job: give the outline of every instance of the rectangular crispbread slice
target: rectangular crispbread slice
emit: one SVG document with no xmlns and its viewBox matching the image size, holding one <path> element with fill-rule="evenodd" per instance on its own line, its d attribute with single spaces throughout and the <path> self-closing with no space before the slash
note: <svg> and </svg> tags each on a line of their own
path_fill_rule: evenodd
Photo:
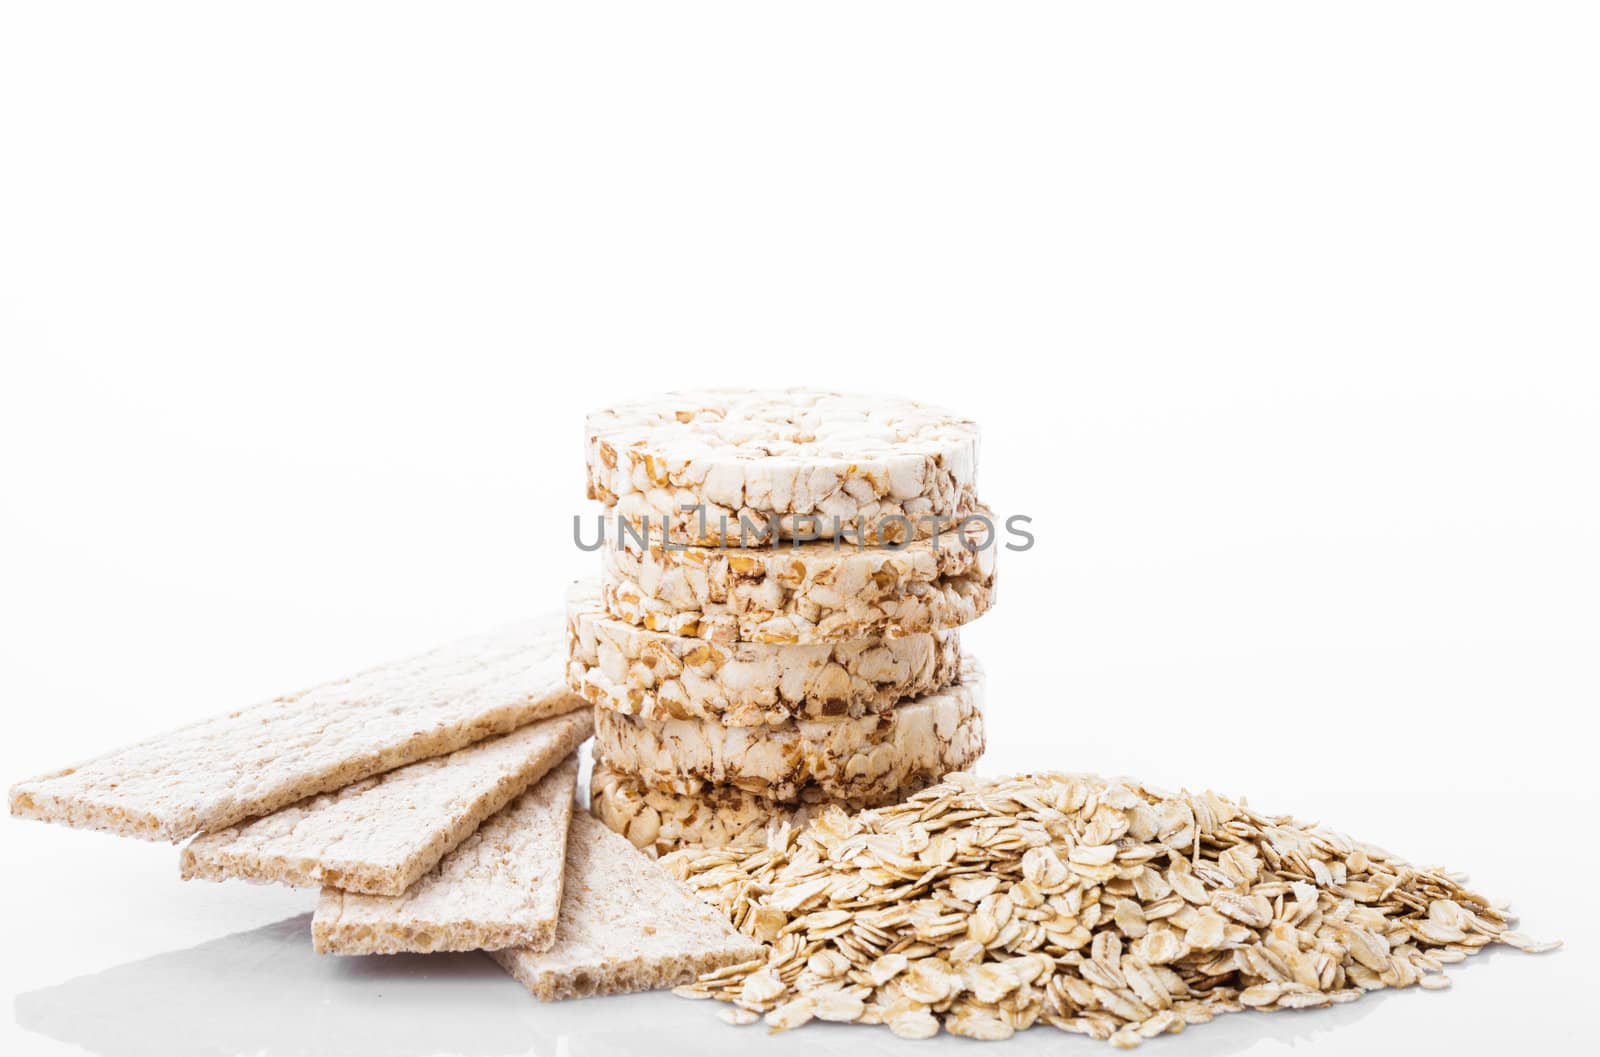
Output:
<svg viewBox="0 0 1600 1057">
<path fill-rule="evenodd" d="M 312 887 L 328 886 L 371 895 L 399 896 L 495 813 L 566 759 L 593 731 L 592 715 L 586 710 L 542 720 L 508 734 L 370 778 L 228 829 L 197 837 L 183 849 L 180 866 L 184 879 L 224 880 L 229 878 Z"/>
<path fill-rule="evenodd" d="M 595 819 L 582 812 L 573 815 L 567 848 L 566 879 L 554 944 L 546 951 L 515 949 L 490 952 L 497 962 L 542 1001 L 666 988 L 684 983 L 711 969 L 764 957 L 763 945 L 737 932 L 719 911 L 697 899 L 661 868 Z"/>
<path fill-rule="evenodd" d="M 320 953 L 356 955 L 494 949 L 518 946 L 546 949 L 554 939 L 563 890 L 564 863 L 578 771 L 577 755 L 572 753 L 534 786 L 496 814 L 401 896 L 371 896 L 324 888 L 312 922 L 313 946 Z"/>
<path fill-rule="evenodd" d="M 12 815 L 142 838 L 177 842 L 282 809 L 303 799 L 521 727 L 533 721 L 585 707 L 564 685 L 566 642 L 562 620 L 553 618 L 512 626 L 265 703 L 191 724 L 70 767 L 20 782 L 8 793 Z"/>
</svg>

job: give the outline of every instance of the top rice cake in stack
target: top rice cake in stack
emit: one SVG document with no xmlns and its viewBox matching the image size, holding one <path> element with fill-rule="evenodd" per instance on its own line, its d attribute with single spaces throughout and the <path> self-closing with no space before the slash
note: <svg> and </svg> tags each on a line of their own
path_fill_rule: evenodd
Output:
<svg viewBox="0 0 1600 1057">
<path fill-rule="evenodd" d="M 770 391 L 716 390 L 676 393 L 592 413 L 586 421 L 588 495 L 606 505 L 608 515 L 659 531 L 664 519 L 673 543 L 708 545 L 740 543 L 741 519 L 758 531 L 774 520 L 778 539 L 805 539 L 838 531 L 864 543 L 895 542 L 934 531 L 933 517 L 948 525 L 976 508 L 975 479 L 978 443 L 977 424 L 944 411 L 901 400 L 801 389 Z"/>
<path fill-rule="evenodd" d="M 978 430 L 972 421 L 908 401 L 798 389 L 675 393 L 594 413 L 587 419 L 588 494 L 606 504 L 601 583 L 577 588 L 569 599 L 569 685 L 598 707 L 591 807 L 595 815 L 652 855 L 681 846 L 721 844 L 779 818 L 802 822 L 829 802 L 855 808 L 892 803 L 976 761 L 984 747 L 981 670 L 960 645 L 958 628 L 991 608 L 995 587 L 993 520 L 975 497 Z"/>
</svg>

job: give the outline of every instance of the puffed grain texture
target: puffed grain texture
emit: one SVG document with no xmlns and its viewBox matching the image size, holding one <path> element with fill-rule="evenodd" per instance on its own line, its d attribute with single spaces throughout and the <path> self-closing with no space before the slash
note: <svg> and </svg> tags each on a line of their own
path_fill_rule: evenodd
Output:
<svg viewBox="0 0 1600 1057">
<path fill-rule="evenodd" d="M 960 663 L 959 630 L 939 631 L 898 637 L 801 644 L 740 643 L 724 644 L 643 629 L 608 617 L 591 585 L 578 585 L 569 597 L 569 686 L 598 707 L 646 718 L 705 718 L 740 726 L 780 723 L 792 717 L 828 718 L 886 712 L 901 700 L 940 690 L 958 679 Z"/>
<path fill-rule="evenodd" d="M 737 543 L 741 520 L 764 529 L 776 518 L 779 538 L 806 538 L 839 530 L 866 543 L 891 542 L 932 531 L 931 517 L 949 519 L 974 509 L 979 432 L 975 423 L 939 409 L 897 399 L 798 388 L 764 391 L 717 389 L 675 393 L 595 412 L 586 418 L 588 495 L 608 505 L 608 514 L 659 532 L 664 524 L 672 542 L 692 544 Z"/>
<path fill-rule="evenodd" d="M 554 945 L 542 952 L 525 949 L 494 951 L 491 956 L 541 1001 L 649 990 L 676 986 L 710 970 L 764 956 L 763 946 L 736 931 L 719 911 L 702 902 L 621 838 L 582 812 L 574 815 L 568 845 L 567 872 Z"/>
<path fill-rule="evenodd" d="M 731 786 L 709 786 L 696 795 L 682 795 L 653 790 L 597 757 L 590 779 L 590 810 L 594 816 L 650 857 L 687 847 L 720 847 L 781 821 L 802 828 L 828 806 L 835 805 L 852 812 L 897 802 L 921 789 L 918 785 L 876 798 L 845 800 L 824 797 L 816 787 L 803 788 L 797 801 L 783 803 Z"/>
<path fill-rule="evenodd" d="M 401 896 L 371 896 L 324 888 L 313 921 L 313 945 L 318 952 L 350 955 L 502 949 L 517 946 L 545 950 L 554 940 L 562 898 L 565 856 L 579 765 L 575 753 L 488 821 Z"/>
<path fill-rule="evenodd" d="M 583 707 L 563 681 L 564 637 L 558 619 L 516 625 L 241 710 L 200 721 L 70 767 L 20 782 L 9 790 L 10 811 L 17 816 L 153 840 L 182 841 L 198 833 L 212 832 L 413 762 L 446 753 L 537 720 Z"/>
<path fill-rule="evenodd" d="M 602 547 L 602 596 L 609 616 L 647 629 L 719 642 L 808 643 L 895 636 L 956 628 L 986 613 L 994 604 L 997 539 L 993 516 L 981 509 L 958 527 L 896 547 L 861 547 L 825 540 L 771 548 L 637 547 L 625 536 L 623 544 Z"/>
<path fill-rule="evenodd" d="M 224 880 L 229 878 L 311 887 L 327 886 L 370 895 L 399 896 L 490 817 L 565 760 L 593 732 L 592 712 L 584 710 L 536 722 L 511 733 L 386 773 L 216 833 L 198 836 L 183 849 L 180 866 L 184 879 Z"/>
<path fill-rule="evenodd" d="M 959 684 L 902 703 L 886 713 L 821 720 L 803 719 L 756 727 L 728 726 L 713 720 L 649 720 L 601 709 L 596 714 L 596 750 L 613 768 L 630 774 L 652 789 L 683 795 L 700 794 L 709 785 L 730 785 L 778 801 L 792 801 L 808 786 L 815 786 L 825 797 L 844 799 L 880 799 L 908 787 L 928 784 L 974 764 L 985 748 L 982 713 L 983 677 L 975 658 L 964 657 Z"/>
</svg>

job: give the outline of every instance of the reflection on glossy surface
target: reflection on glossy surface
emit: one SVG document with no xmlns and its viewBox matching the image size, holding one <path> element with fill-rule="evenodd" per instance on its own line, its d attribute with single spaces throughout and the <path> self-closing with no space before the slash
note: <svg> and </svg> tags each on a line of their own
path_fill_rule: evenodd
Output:
<svg viewBox="0 0 1600 1057">
<path fill-rule="evenodd" d="M 753 1054 L 868 1057 L 879 1054 L 988 1053 L 1011 1055 L 1103 1052 L 1106 1045 L 1046 1029 L 1031 1030 L 998 1047 L 945 1036 L 923 1043 L 897 1040 L 884 1029 L 814 1024 L 793 1033 L 769 1036 L 763 1027 L 732 1028 L 716 1020 L 714 1003 L 685 1001 L 666 992 L 539 1004 L 486 957 L 478 954 L 341 958 L 315 955 L 309 941 L 309 914 L 19 995 L 14 1006 L 18 1026 L 106 1057 L 226 1057 L 237 1053 L 269 1057 L 389 1057 L 533 1055 L 620 1057 L 637 1054 L 747 1057 Z M 1182 1040 L 1156 1040 L 1155 1051 L 1205 1057 L 1274 1049 L 1351 1024 L 1375 1011 L 1388 997 L 1380 994 L 1334 1009 L 1287 1014 L 1228 1016 L 1185 1033 Z"/>
<path fill-rule="evenodd" d="M 531 1032 L 520 1016 L 530 997 L 484 956 L 473 954 L 346 959 L 315 955 L 310 943 L 308 914 L 265 927 L 120 966 L 16 997 L 17 1025 L 109 1057 L 216 1057 L 233 1054 L 401 1057 L 448 1053 L 488 1055 L 528 1052 Z"/>
</svg>

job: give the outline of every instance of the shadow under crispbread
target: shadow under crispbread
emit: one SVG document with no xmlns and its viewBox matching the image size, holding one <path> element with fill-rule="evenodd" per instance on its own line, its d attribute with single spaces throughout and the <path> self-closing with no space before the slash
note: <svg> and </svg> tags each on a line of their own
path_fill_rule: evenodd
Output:
<svg viewBox="0 0 1600 1057">
<path fill-rule="evenodd" d="M 308 913 L 259 928 L 116 967 L 17 996 L 14 1007 L 17 1026 L 110 1057 L 225 1057 L 234 1053 L 279 1057 L 406 1057 L 448 1053 L 481 1056 L 528 1052 L 531 1034 L 525 1015 L 531 1002 L 525 991 L 480 953 L 393 956 L 350 959 L 319 956 L 312 951 Z"/>
</svg>

